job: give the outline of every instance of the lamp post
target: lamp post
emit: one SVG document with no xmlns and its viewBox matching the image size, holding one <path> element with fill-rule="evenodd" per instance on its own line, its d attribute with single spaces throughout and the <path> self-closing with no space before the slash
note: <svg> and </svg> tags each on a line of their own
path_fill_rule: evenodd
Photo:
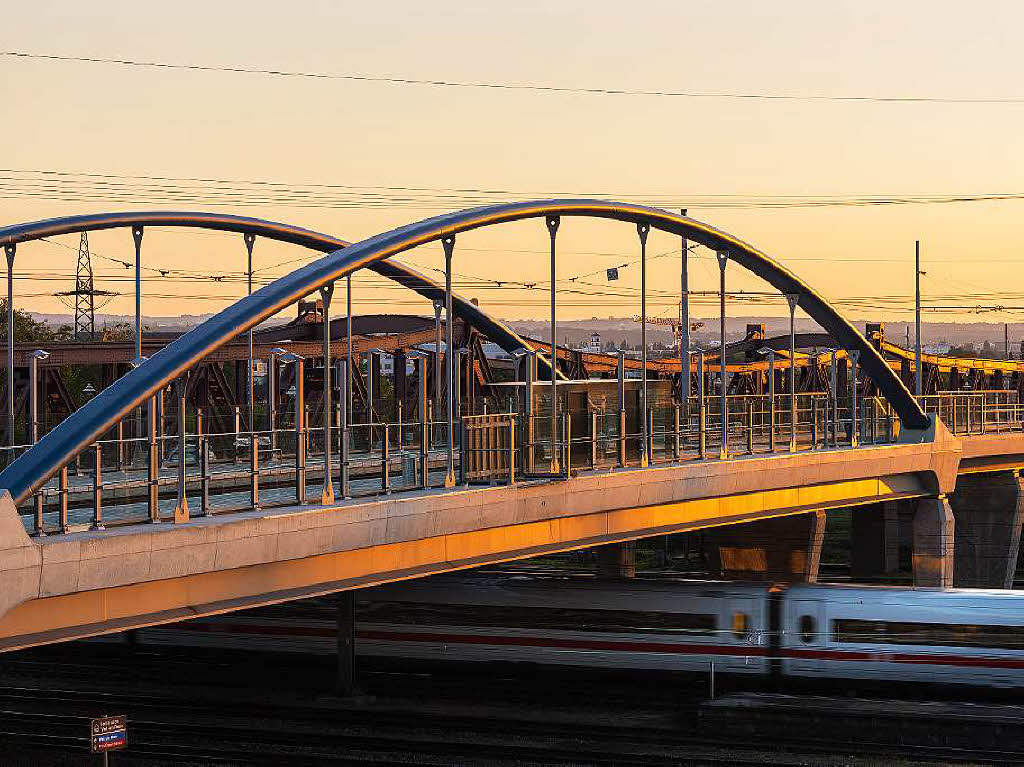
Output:
<svg viewBox="0 0 1024 767">
<path fill-rule="evenodd" d="M 799 293 L 785 293 L 788 305 L 790 317 L 789 330 L 789 374 L 788 379 L 790 407 L 790 452 L 797 452 L 797 414 L 796 391 L 796 372 L 795 311 L 799 304 Z"/>
</svg>

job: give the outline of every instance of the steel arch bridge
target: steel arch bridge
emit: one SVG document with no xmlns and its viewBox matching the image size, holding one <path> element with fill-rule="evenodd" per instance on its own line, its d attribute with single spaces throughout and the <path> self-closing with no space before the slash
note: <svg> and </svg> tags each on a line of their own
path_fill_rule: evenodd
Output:
<svg viewBox="0 0 1024 767">
<path fill-rule="evenodd" d="M 487 206 L 433 217 L 388 231 L 354 244 L 297 227 L 239 216 L 176 212 L 126 213 L 62 218 L 1 228 L 0 239 L 12 264 L 17 244 L 59 234 L 123 227 L 188 226 L 257 235 L 326 252 L 326 256 L 250 294 L 179 338 L 106 389 L 43 438 L 0 473 L 0 487 L 8 489 L 16 502 L 22 502 L 76 456 L 125 416 L 206 356 L 290 304 L 363 268 L 393 279 L 435 301 L 444 297 L 443 289 L 415 271 L 391 259 L 398 254 L 438 240 L 453 249 L 458 233 L 526 219 L 544 219 L 551 234 L 553 253 L 555 232 L 562 217 L 609 219 L 635 224 L 644 241 L 648 227 L 687 238 L 719 253 L 719 258 L 735 261 L 783 293 L 795 297 L 799 306 L 845 349 L 858 352 L 862 370 L 872 378 L 901 421 L 905 437 L 928 430 L 929 417 L 871 343 L 815 290 L 766 254 L 734 236 L 686 216 L 644 206 L 596 200 L 551 200 Z M 456 313 L 511 353 L 526 343 L 503 324 L 470 303 L 453 297 Z"/>
</svg>

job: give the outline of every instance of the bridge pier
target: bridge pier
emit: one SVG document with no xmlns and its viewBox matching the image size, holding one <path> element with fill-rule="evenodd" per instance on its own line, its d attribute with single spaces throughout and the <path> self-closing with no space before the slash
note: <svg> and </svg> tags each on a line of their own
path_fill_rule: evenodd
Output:
<svg viewBox="0 0 1024 767">
<path fill-rule="evenodd" d="M 857 580 L 880 579 L 896 575 L 899 570 L 899 510 L 897 501 L 886 501 L 852 509 L 851 520 L 851 577 Z"/>
<path fill-rule="evenodd" d="M 705 554 L 711 574 L 727 579 L 797 582 L 817 582 L 827 515 L 822 511 L 777 517 L 749 523 L 713 528 L 704 531 Z"/>
<path fill-rule="evenodd" d="M 916 501 L 912 523 L 913 535 L 913 563 L 914 585 L 949 588 L 953 586 L 954 549 L 955 522 L 952 509 L 946 495 L 940 495 L 934 498 L 921 498 Z"/>
<path fill-rule="evenodd" d="M 959 478 L 956 490 L 949 499 L 955 514 L 955 583 L 957 587 L 1012 588 L 1017 564 L 1022 525 L 1024 521 L 1024 485 L 1019 471 L 965 475 Z"/>
<path fill-rule="evenodd" d="M 626 541 L 597 547 L 594 550 L 597 563 L 597 577 L 605 579 L 613 579 L 634 578 L 636 574 L 635 541 Z"/>
</svg>

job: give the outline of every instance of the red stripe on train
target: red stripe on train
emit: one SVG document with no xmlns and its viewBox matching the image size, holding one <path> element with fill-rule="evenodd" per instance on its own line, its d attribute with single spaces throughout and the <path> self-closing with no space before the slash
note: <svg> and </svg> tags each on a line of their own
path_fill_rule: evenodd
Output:
<svg viewBox="0 0 1024 767">
<path fill-rule="evenodd" d="M 508 646 L 626 652 L 654 652 L 670 654 L 692 654 L 746 657 L 764 657 L 769 655 L 768 648 L 758 647 L 605 640 L 588 640 L 546 637 L 482 635 L 429 632 L 389 631 L 365 629 L 356 631 L 356 638 L 383 641 Z M 889 662 L 905 664 L 954 666 L 1005 669 L 1024 669 L 1024 658 L 998 658 L 945 654 L 919 654 L 882 651 L 861 651 L 782 648 L 780 654 L 783 658 L 854 662 Z M 336 629 L 332 627 L 294 626 L 269 626 L 253 624 L 237 624 L 191 621 L 167 625 L 162 628 L 209 633 L 234 633 L 255 635 L 330 638 L 336 637 Z"/>
</svg>

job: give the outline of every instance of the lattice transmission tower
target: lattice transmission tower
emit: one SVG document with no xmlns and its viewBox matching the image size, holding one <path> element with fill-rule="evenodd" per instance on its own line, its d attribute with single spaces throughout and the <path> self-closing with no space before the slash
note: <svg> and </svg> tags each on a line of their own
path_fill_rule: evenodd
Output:
<svg viewBox="0 0 1024 767">
<path fill-rule="evenodd" d="M 87 233 L 82 232 L 78 255 L 76 273 L 74 336 L 76 340 L 92 340 L 95 336 L 95 316 L 94 283 Z"/>
<path fill-rule="evenodd" d="M 112 297 L 116 294 L 109 291 L 95 290 L 94 279 L 87 233 L 82 231 L 77 260 L 75 289 L 71 291 L 64 291 L 54 294 L 59 297 L 74 297 L 74 340 L 83 341 L 95 339 L 95 313 L 97 296 Z"/>
</svg>

